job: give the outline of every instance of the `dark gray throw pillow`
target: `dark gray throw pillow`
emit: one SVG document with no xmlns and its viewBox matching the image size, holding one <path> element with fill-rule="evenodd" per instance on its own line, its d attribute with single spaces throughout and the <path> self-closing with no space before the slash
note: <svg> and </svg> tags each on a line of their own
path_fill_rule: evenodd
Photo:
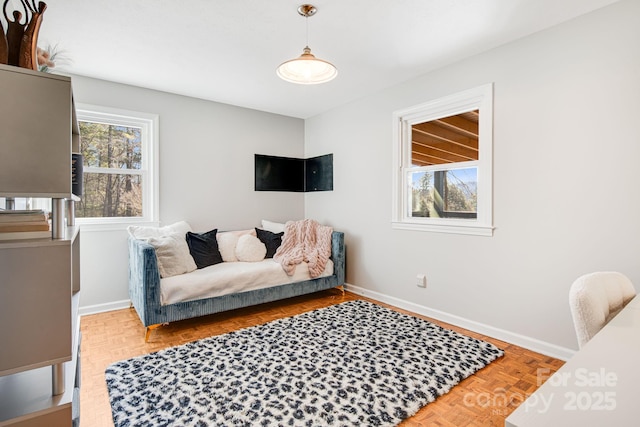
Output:
<svg viewBox="0 0 640 427">
<path fill-rule="evenodd" d="M 197 233 L 187 232 L 186 239 L 190 253 L 194 260 L 198 269 L 223 262 L 221 254 L 218 247 L 217 238 L 216 240 L 217 229 L 216 229 L 202 233 Z"/>
<path fill-rule="evenodd" d="M 282 237 L 285 232 L 275 233 L 271 232 L 263 229 L 255 228 L 258 239 L 265 245 L 267 250 L 265 258 L 273 258 L 277 250 L 280 246 L 282 242 Z"/>
</svg>

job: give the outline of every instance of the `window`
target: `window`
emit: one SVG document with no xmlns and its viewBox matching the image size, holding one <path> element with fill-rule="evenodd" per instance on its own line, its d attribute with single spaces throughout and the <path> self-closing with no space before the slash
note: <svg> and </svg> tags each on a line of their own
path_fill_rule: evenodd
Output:
<svg viewBox="0 0 640 427">
<path fill-rule="evenodd" d="M 393 199 L 392 224 L 393 228 L 491 236 L 493 232 L 492 219 L 492 83 L 404 110 L 394 112 Z"/>
<path fill-rule="evenodd" d="M 81 153 L 83 157 L 83 189 L 81 201 L 76 203 L 76 215 L 78 219 L 91 218 L 94 223 L 145 222 L 156 221 L 158 208 L 157 167 L 158 133 L 158 119 L 157 115 L 119 110 L 87 105 L 78 105 L 77 112 L 81 138 Z"/>
</svg>

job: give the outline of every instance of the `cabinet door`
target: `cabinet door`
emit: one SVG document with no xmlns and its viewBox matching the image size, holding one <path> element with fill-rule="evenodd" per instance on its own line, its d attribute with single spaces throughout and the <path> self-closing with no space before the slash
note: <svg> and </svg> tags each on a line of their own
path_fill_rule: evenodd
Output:
<svg viewBox="0 0 640 427">
<path fill-rule="evenodd" d="M 0 376 L 28 369 L 71 360 L 72 343 L 71 338 L 71 250 L 69 241 L 43 246 L 32 246 L 0 248 L 0 338 Z"/>
<path fill-rule="evenodd" d="M 0 93 L 2 97 L 0 104 L 0 117 L 2 121 L 2 132 L 0 132 L 0 194 L 27 197 L 71 197 L 71 174 L 72 106 L 71 83 L 69 78 L 11 69 L 16 67 L 5 67 L 0 69 Z"/>
</svg>

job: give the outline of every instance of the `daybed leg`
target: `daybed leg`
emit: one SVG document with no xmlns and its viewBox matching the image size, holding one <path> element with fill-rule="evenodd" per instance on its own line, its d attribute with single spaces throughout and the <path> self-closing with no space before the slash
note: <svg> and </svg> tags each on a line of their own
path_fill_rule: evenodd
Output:
<svg viewBox="0 0 640 427">
<path fill-rule="evenodd" d="M 342 292 L 342 296 L 345 296 L 345 291 L 346 291 L 344 283 L 343 285 L 340 285 L 339 287 Z"/>
<path fill-rule="evenodd" d="M 147 343 L 151 334 L 152 330 L 159 328 L 163 324 L 155 324 L 147 327 L 146 328 L 145 339 L 145 343 Z"/>
</svg>

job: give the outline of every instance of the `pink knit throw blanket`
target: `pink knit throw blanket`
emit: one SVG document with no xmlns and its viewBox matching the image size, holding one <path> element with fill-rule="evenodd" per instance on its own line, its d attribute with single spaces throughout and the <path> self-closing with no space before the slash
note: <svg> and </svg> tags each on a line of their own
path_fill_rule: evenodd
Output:
<svg viewBox="0 0 640 427">
<path fill-rule="evenodd" d="M 321 225 L 314 220 L 310 219 L 296 221 L 288 221 L 285 225 L 285 230 L 281 246 L 277 250 L 273 258 L 277 262 L 281 264 L 285 272 L 289 275 L 293 275 L 298 264 L 304 261 L 308 264 L 310 276 L 314 278 L 321 275 L 331 254 L 331 248 L 333 227 Z"/>
</svg>

